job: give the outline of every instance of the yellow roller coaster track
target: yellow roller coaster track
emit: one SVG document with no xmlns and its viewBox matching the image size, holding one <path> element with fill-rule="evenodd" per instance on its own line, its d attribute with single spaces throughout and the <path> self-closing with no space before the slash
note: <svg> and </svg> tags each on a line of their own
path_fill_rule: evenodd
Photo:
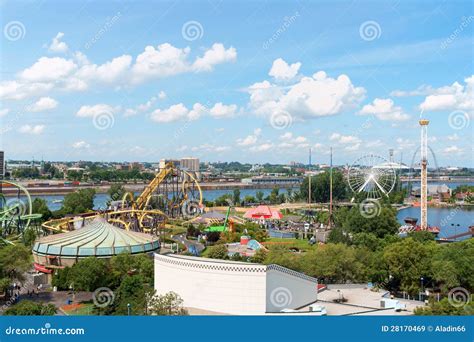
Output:
<svg viewBox="0 0 474 342">
<path fill-rule="evenodd" d="M 167 219 L 167 215 L 159 209 L 147 209 L 150 200 L 154 192 L 156 191 L 166 178 L 169 175 L 177 169 L 172 162 L 168 162 L 165 166 L 146 187 L 136 200 L 134 200 L 134 195 L 130 192 L 125 193 L 122 199 L 122 206 L 120 210 L 106 213 L 109 217 L 109 221 L 121 224 L 128 230 L 130 226 L 130 223 L 126 223 L 119 217 L 123 214 L 135 214 L 138 218 L 141 227 L 145 217 L 152 215 L 160 215 Z M 66 218 L 51 220 L 43 223 L 42 228 L 52 231 L 64 232 L 69 230 L 71 225 L 78 221 L 82 221 L 84 217 L 76 217 L 74 218 Z M 185 171 L 181 170 L 190 180 L 196 184 L 199 194 L 198 204 L 202 206 L 202 190 L 196 178 L 191 174 Z M 187 181 L 182 181 L 182 190 L 185 195 L 184 201 L 188 200 L 186 192 L 186 187 Z M 88 220 L 104 214 L 97 213 L 96 214 L 85 217 Z M 126 208 L 127 199 L 129 202 L 130 200 L 131 208 Z"/>
</svg>

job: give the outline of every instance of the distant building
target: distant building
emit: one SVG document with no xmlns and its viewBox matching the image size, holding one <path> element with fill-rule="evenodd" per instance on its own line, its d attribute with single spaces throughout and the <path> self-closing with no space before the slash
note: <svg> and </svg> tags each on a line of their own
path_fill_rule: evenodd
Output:
<svg viewBox="0 0 474 342">
<path fill-rule="evenodd" d="M 431 198 L 441 200 L 443 201 L 447 200 L 451 197 L 452 193 L 452 190 L 445 184 L 439 185 L 433 184 L 435 185 L 428 185 L 427 188 L 427 195 L 433 197 Z M 421 191 L 419 187 L 417 187 L 412 190 L 412 195 L 419 197 Z"/>
<path fill-rule="evenodd" d="M 141 163 L 137 162 L 133 162 L 129 164 L 129 168 L 132 169 L 136 169 L 142 171 L 144 169 L 144 165 Z"/>
<path fill-rule="evenodd" d="M 200 163 L 198 158 L 190 157 L 185 157 L 180 160 L 180 168 L 181 168 L 187 171 L 194 172 L 198 172 Z"/>
<path fill-rule="evenodd" d="M 304 180 L 300 177 L 284 177 L 264 176 L 260 176 L 256 177 L 246 178 L 242 179 L 242 183 L 249 184 L 255 184 L 274 185 L 278 185 L 291 184 L 298 185 Z"/>
<path fill-rule="evenodd" d="M 159 168 L 160 170 L 164 169 L 167 163 L 171 162 L 173 163 L 175 167 L 180 167 L 181 162 L 180 160 L 172 159 L 161 159 L 159 163 Z"/>
</svg>

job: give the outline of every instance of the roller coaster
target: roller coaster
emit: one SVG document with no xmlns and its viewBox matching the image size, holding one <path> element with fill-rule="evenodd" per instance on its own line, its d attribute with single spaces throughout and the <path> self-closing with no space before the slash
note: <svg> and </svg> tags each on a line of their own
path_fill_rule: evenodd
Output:
<svg viewBox="0 0 474 342">
<path fill-rule="evenodd" d="M 202 195 L 202 190 L 195 176 L 191 173 L 176 167 L 171 161 L 156 174 L 154 178 L 137 197 L 131 192 L 126 192 L 121 200 L 112 201 L 108 209 L 104 210 L 80 214 L 75 216 L 51 220 L 43 223 L 42 228 L 48 232 L 66 232 L 82 227 L 99 216 L 104 217 L 108 222 L 124 229 L 148 233 L 157 235 L 164 226 L 168 220 L 176 218 L 189 218 L 203 212 Z"/>
</svg>

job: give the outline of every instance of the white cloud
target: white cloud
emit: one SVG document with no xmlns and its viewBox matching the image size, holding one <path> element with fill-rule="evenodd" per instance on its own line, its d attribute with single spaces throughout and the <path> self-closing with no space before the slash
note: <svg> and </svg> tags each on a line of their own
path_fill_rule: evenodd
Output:
<svg viewBox="0 0 474 342">
<path fill-rule="evenodd" d="M 84 141 L 78 141 L 74 143 L 73 142 L 72 147 L 75 149 L 86 149 L 90 148 L 90 144 L 89 144 Z"/>
<path fill-rule="evenodd" d="M 43 93 L 48 91 L 52 89 L 54 85 L 51 83 L 39 83 L 35 82 L 31 83 L 27 83 L 16 81 L 5 81 L 0 83 L 0 99 L 7 100 L 21 100 L 26 98 L 30 96 L 35 96 Z"/>
<path fill-rule="evenodd" d="M 163 110 L 159 109 L 156 110 L 151 113 L 151 119 L 156 122 L 163 123 L 167 123 L 183 119 L 187 117 L 190 111 L 181 103 L 170 106 L 169 108 Z"/>
<path fill-rule="evenodd" d="M 375 98 L 372 104 L 368 104 L 364 106 L 359 112 L 360 115 L 375 115 L 378 119 L 386 121 L 406 121 L 411 117 L 403 111 L 403 109 L 399 106 L 395 106 L 393 100 L 389 99 L 383 99 Z"/>
<path fill-rule="evenodd" d="M 330 137 L 329 139 L 340 144 L 360 144 L 361 140 L 360 138 L 353 136 L 347 135 L 347 136 L 339 134 L 340 133 L 333 133 Z"/>
<path fill-rule="evenodd" d="M 159 94 L 158 97 L 156 96 L 151 97 L 148 101 L 142 104 L 137 105 L 135 108 L 129 108 L 124 111 L 124 116 L 128 117 L 129 116 L 133 116 L 139 114 L 137 113 L 142 113 L 151 109 L 151 107 L 155 104 L 159 97 Z"/>
<path fill-rule="evenodd" d="M 0 117 L 7 115 L 10 111 L 10 109 L 6 108 L 2 109 L 0 111 Z"/>
<path fill-rule="evenodd" d="M 295 138 L 291 132 L 287 132 L 279 136 L 281 141 L 278 145 L 278 147 L 283 148 L 308 148 L 311 146 L 308 142 L 306 137 L 302 136 L 296 136 Z"/>
<path fill-rule="evenodd" d="M 294 78 L 297 74 L 301 66 L 301 62 L 294 63 L 290 65 L 285 61 L 281 58 L 274 60 L 274 61 L 268 75 L 278 80 L 286 81 Z"/>
<path fill-rule="evenodd" d="M 273 148 L 273 144 L 269 142 L 267 142 L 254 146 L 250 147 L 250 149 L 249 150 L 253 152 L 264 152 L 269 150 Z"/>
<path fill-rule="evenodd" d="M 81 107 L 76 114 L 76 116 L 81 117 L 94 117 L 101 114 L 108 113 L 112 114 L 116 112 L 116 108 L 106 104 L 99 104 L 95 105 L 87 105 L 81 106 Z"/>
<path fill-rule="evenodd" d="M 233 47 L 226 49 L 223 44 L 218 43 L 214 43 L 211 49 L 207 50 L 202 57 L 198 57 L 195 61 L 192 66 L 193 70 L 198 72 L 203 71 L 212 71 L 215 65 L 220 64 L 227 62 L 234 62 L 237 57 L 237 50 Z"/>
<path fill-rule="evenodd" d="M 124 55 L 117 57 L 112 59 L 112 60 L 101 65 L 91 64 L 85 65 L 77 72 L 76 77 L 83 80 L 90 81 L 94 81 L 106 83 L 113 83 L 117 82 L 126 77 L 132 61 L 132 57 L 128 55 Z"/>
<path fill-rule="evenodd" d="M 165 99 L 166 99 L 167 95 L 164 91 L 160 91 L 158 97 L 160 100 Z"/>
<path fill-rule="evenodd" d="M 26 81 L 33 82 L 40 82 L 57 81 L 70 75 L 76 70 L 77 66 L 72 60 L 68 60 L 60 57 L 42 57 L 30 67 L 24 70 L 20 74 L 20 78 Z"/>
<path fill-rule="evenodd" d="M 237 145 L 242 146 L 250 146 L 256 144 L 260 135 L 261 135 L 261 130 L 262 129 L 258 128 L 256 129 L 255 129 L 253 134 L 247 136 L 247 137 L 239 139 L 237 139 Z"/>
<path fill-rule="evenodd" d="M 361 87 L 355 87 L 347 75 L 340 75 L 335 79 L 328 77 L 325 72 L 321 71 L 316 73 L 311 77 L 304 77 L 296 83 L 283 89 L 267 81 L 254 84 L 247 89 L 250 94 L 250 106 L 256 114 L 267 115 L 277 112 L 285 112 L 290 113 L 295 118 L 302 118 L 302 119 L 333 115 L 337 114 L 348 108 L 353 107 L 363 100 L 365 93 L 365 89 Z"/>
<path fill-rule="evenodd" d="M 211 108 L 209 112 L 212 117 L 217 118 L 228 118 L 232 117 L 236 115 L 237 107 L 238 106 L 234 104 L 230 105 L 226 105 L 220 102 L 218 103 L 217 103 Z"/>
<path fill-rule="evenodd" d="M 24 125 L 20 127 L 19 130 L 20 133 L 37 135 L 41 134 L 44 130 L 45 126 L 43 125 L 33 125 L 35 126 L 28 125 Z"/>
<path fill-rule="evenodd" d="M 460 155 L 464 153 L 463 149 L 458 147 L 459 146 L 451 145 L 453 146 L 446 147 L 443 151 L 444 154 L 455 154 Z"/>
<path fill-rule="evenodd" d="M 189 47 L 181 49 L 167 43 L 156 46 L 147 46 L 135 59 L 130 55 L 122 55 L 100 64 L 94 64 L 89 61 L 86 55 L 79 51 L 72 54 L 70 59 L 59 57 L 41 57 L 34 64 L 19 72 L 16 80 L 11 80 L 0 82 L 0 99 L 8 99 L 19 100 L 27 97 L 41 95 L 52 89 L 57 89 L 71 91 L 83 91 L 93 85 L 112 85 L 116 88 L 138 84 L 153 79 L 162 78 L 187 72 L 212 71 L 217 64 L 234 61 L 237 55 L 236 49 L 232 47 L 227 49 L 221 43 L 216 43 L 201 56 L 192 61 L 189 57 L 191 51 Z M 63 35 L 57 34 L 58 43 L 52 49 L 65 49 L 59 40 Z M 159 98 L 164 99 L 167 95 L 160 91 Z"/>
<path fill-rule="evenodd" d="M 50 110 L 56 108 L 58 104 L 58 102 L 54 99 L 50 97 L 41 97 L 38 101 L 33 104 L 28 106 L 27 110 L 31 112 L 38 112 Z"/>
<path fill-rule="evenodd" d="M 450 141 L 458 141 L 460 139 L 458 135 L 458 134 L 455 133 L 455 134 L 447 136 L 447 139 Z"/>
<path fill-rule="evenodd" d="M 460 83 L 456 82 L 449 86 L 441 87 L 433 90 L 432 94 L 428 95 L 420 105 L 420 110 L 433 111 L 440 111 L 447 110 L 452 111 L 457 110 L 461 110 L 472 113 L 474 112 L 474 75 L 472 75 L 464 79 L 465 85 L 461 85 Z"/>
<path fill-rule="evenodd" d="M 67 44 L 66 43 L 61 41 L 61 40 L 64 36 L 64 33 L 60 32 L 58 32 L 58 34 L 53 38 L 51 43 L 49 46 L 48 50 L 51 52 L 59 53 L 63 53 L 67 52 L 68 48 Z"/>
</svg>

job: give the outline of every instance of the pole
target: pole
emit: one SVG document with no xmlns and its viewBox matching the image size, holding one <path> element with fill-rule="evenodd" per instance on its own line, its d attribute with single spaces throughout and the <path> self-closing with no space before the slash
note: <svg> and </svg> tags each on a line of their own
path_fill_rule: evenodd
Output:
<svg viewBox="0 0 474 342">
<path fill-rule="evenodd" d="M 333 177 L 332 179 L 333 171 L 332 150 L 332 147 L 330 147 L 330 195 L 329 214 L 329 220 L 328 225 L 330 229 L 332 226 L 332 216 L 333 196 L 332 192 L 333 184 Z"/>
</svg>

